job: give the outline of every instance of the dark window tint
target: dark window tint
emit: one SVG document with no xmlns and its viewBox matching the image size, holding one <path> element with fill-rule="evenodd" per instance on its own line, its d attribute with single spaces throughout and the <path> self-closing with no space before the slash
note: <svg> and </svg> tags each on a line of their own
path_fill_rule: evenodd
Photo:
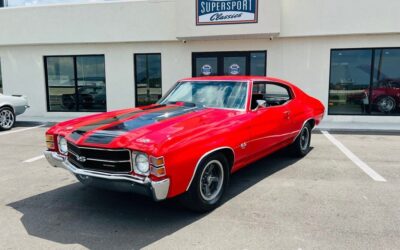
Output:
<svg viewBox="0 0 400 250">
<path fill-rule="evenodd" d="M 136 106 L 143 106 L 155 103 L 161 98 L 162 92 L 161 69 L 161 54 L 135 54 L 135 82 L 136 102 Z"/>
<path fill-rule="evenodd" d="M 247 57 L 245 56 L 237 56 L 233 57 L 227 56 L 225 57 L 224 58 L 224 75 L 246 75 L 247 70 L 246 69 L 246 65 Z"/>
<path fill-rule="evenodd" d="M 376 49 L 374 59 L 374 75 L 370 98 L 372 106 L 371 113 L 374 114 L 400 114 L 399 106 L 400 104 L 400 49 Z"/>
<path fill-rule="evenodd" d="M 196 76 L 214 76 L 218 74 L 218 58 L 216 57 L 199 57 L 195 59 L 196 69 Z"/>
<path fill-rule="evenodd" d="M 353 49 L 351 50 L 333 50 L 331 54 L 330 84 L 329 97 L 329 114 L 356 115 L 394 115 L 399 114 L 400 90 L 396 86 L 400 81 L 400 49 Z"/>
<path fill-rule="evenodd" d="M 106 109 L 106 93 L 105 74 L 105 70 L 104 57 L 94 56 L 89 56 L 85 57 L 76 57 L 78 91 L 79 109 L 81 111 L 104 110 Z"/>
<path fill-rule="evenodd" d="M 371 76 L 371 68 L 372 50 L 337 50 L 332 52 L 331 59 L 330 93 L 329 94 L 329 114 L 361 114 L 367 112 L 361 107 L 365 100 L 369 87 Z"/>
<path fill-rule="evenodd" d="M 221 76 L 226 75 L 245 75 L 266 76 L 266 51 L 238 51 L 236 52 L 197 52 L 192 54 L 192 76 L 196 77 L 201 76 L 212 76 L 217 75 Z"/>
<path fill-rule="evenodd" d="M 48 101 L 48 111 L 74 111 L 78 112 L 93 111 L 106 111 L 106 92 L 105 75 L 104 56 L 54 56 L 46 57 L 45 61 L 47 73 Z"/>
<path fill-rule="evenodd" d="M 254 52 L 250 54 L 250 74 L 254 76 L 265 76 L 266 74 L 266 53 L 264 52 Z"/>
</svg>

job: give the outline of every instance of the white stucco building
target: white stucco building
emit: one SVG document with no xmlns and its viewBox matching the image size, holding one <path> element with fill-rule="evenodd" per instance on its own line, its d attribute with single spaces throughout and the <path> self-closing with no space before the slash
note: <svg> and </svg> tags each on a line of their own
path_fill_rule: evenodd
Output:
<svg viewBox="0 0 400 250">
<path fill-rule="evenodd" d="M 327 107 L 327 121 L 363 121 L 381 123 L 400 123 L 400 14 L 400 0 L 338 0 L 334 1 L 326 0 L 166 0 L 84 1 L 48 5 L 31 3 L 27 6 L 18 1 L 8 0 L 8 7 L 0 8 L 0 90 L 5 94 L 27 94 L 31 107 L 25 116 L 64 117 L 74 117 L 96 111 L 113 110 L 153 102 L 180 78 L 205 74 L 230 74 L 231 65 L 239 66 L 239 74 L 265 74 L 291 81 L 322 101 Z M 214 23 L 222 20 L 229 23 Z"/>
</svg>

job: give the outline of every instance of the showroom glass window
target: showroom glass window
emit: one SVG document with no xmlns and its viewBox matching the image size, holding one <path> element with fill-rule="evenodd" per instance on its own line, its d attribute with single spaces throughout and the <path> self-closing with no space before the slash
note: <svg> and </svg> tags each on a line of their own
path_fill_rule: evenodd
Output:
<svg viewBox="0 0 400 250">
<path fill-rule="evenodd" d="M 161 97 L 162 93 L 161 68 L 161 54 L 135 54 L 134 58 L 135 62 L 135 84 L 136 106 L 138 107 L 156 103 Z"/>
<path fill-rule="evenodd" d="M 375 48 L 373 49 L 338 49 L 332 50 L 331 55 L 330 81 L 329 92 L 329 115 L 399 115 L 400 95 L 400 49 L 394 48 Z"/>
<path fill-rule="evenodd" d="M 48 111 L 69 112 L 99 112 L 106 111 L 106 93 L 105 70 L 104 55 L 89 55 L 87 56 L 53 56 L 45 57 L 45 64 L 47 89 Z"/>
</svg>

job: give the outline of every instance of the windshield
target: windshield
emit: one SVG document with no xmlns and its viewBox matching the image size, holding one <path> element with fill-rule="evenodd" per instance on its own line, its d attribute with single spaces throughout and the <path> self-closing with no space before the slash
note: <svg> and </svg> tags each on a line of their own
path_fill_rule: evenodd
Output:
<svg viewBox="0 0 400 250">
<path fill-rule="evenodd" d="M 191 103 L 197 106 L 204 107 L 231 109 L 245 109 L 247 88 L 247 82 L 214 81 L 194 81 L 190 82 L 179 82 L 176 86 L 166 97 L 160 100 L 159 104 L 167 104 L 179 102 Z"/>
</svg>

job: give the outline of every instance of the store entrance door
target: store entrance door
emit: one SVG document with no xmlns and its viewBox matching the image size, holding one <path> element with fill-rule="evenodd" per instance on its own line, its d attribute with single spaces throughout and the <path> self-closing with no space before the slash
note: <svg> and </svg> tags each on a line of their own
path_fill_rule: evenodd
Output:
<svg viewBox="0 0 400 250">
<path fill-rule="evenodd" d="M 266 51 L 256 51 L 254 52 L 197 52 L 192 54 L 192 74 L 194 77 L 203 76 L 246 75 L 251 75 L 266 76 Z"/>
</svg>

